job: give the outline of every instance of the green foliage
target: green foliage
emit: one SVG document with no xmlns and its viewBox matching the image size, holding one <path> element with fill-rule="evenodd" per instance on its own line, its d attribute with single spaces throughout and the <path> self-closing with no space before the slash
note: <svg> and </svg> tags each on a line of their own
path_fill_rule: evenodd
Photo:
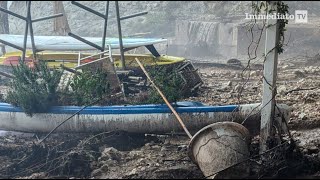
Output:
<svg viewBox="0 0 320 180">
<path fill-rule="evenodd" d="M 86 105 L 93 102 L 96 99 L 102 99 L 105 95 L 110 94 L 111 89 L 110 85 L 107 79 L 107 73 L 103 72 L 100 68 L 97 71 L 93 73 L 88 71 L 83 72 L 81 75 L 74 76 L 74 77 L 71 82 L 70 85 L 72 89 L 71 97 L 75 105 Z"/>
<path fill-rule="evenodd" d="M 172 72 L 167 72 L 167 68 L 159 66 L 155 66 L 149 70 L 150 75 L 154 82 L 163 93 L 165 95 L 169 102 L 176 102 L 181 99 L 185 97 L 184 89 L 182 87 L 184 86 L 184 82 L 177 71 L 175 70 L 170 71 Z M 155 88 L 151 87 L 149 91 L 149 96 L 145 103 L 164 103 L 164 101 Z"/>
<path fill-rule="evenodd" d="M 286 19 L 280 19 L 278 20 L 279 26 L 279 31 L 280 41 L 277 47 L 278 52 L 279 54 L 283 53 L 284 37 L 284 33 L 286 30 L 286 24 L 288 24 L 288 20 Z M 277 1 L 278 14 L 279 13 L 284 15 L 289 14 L 289 9 L 288 5 L 281 1 Z"/>
<path fill-rule="evenodd" d="M 55 70 L 50 71 L 48 68 L 46 63 L 41 61 L 39 64 L 35 64 L 35 68 L 31 69 L 24 63 L 20 62 L 19 66 L 13 67 L 13 74 L 15 77 L 10 84 L 10 90 L 6 99 L 6 101 L 14 105 L 22 108 L 22 109 L 27 115 L 32 116 L 33 113 L 37 113 L 46 112 L 49 108 L 57 103 L 57 93 L 56 91 L 63 71 Z"/>
</svg>

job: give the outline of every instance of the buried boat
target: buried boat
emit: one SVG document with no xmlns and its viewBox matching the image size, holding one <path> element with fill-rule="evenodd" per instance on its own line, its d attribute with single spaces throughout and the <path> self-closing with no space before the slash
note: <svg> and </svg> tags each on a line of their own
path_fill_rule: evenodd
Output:
<svg viewBox="0 0 320 180">
<path fill-rule="evenodd" d="M 180 132 L 184 131 L 167 105 L 161 104 L 150 104 L 148 105 L 132 105 L 110 106 L 89 106 L 66 122 L 55 131 L 60 132 L 86 133 L 90 132 L 101 132 L 119 130 L 135 133 L 165 133 Z M 179 102 L 172 104 L 183 120 L 186 126 L 191 132 L 195 132 L 208 125 L 216 122 L 231 121 L 241 123 L 247 117 L 252 117 L 255 125 L 249 124 L 248 131 L 255 132 L 259 127 L 260 121 L 259 110 L 261 107 L 259 103 L 255 104 L 234 105 L 220 106 L 208 106 L 198 102 Z M 51 108 L 49 112 L 45 113 L 35 113 L 32 117 L 28 116 L 19 108 L 6 103 L 0 103 L 0 130 L 39 133 L 44 133 L 49 132 L 63 121 L 81 109 L 83 107 L 77 106 L 56 106 Z M 290 109 L 288 105 L 282 104 L 278 104 L 280 112 L 277 112 L 278 116 L 281 113 L 288 121 Z"/>
<path fill-rule="evenodd" d="M 185 59 L 187 58 L 164 55 L 159 54 L 154 45 L 159 43 L 163 43 L 167 41 L 167 39 L 157 38 L 123 38 L 123 48 L 124 52 L 136 49 L 140 47 L 145 47 L 149 53 L 145 54 L 132 54 L 126 53 L 122 62 L 120 54 L 114 54 L 113 50 L 120 50 L 119 38 L 105 38 L 105 44 L 106 48 L 105 51 L 97 53 L 97 49 L 89 45 L 71 37 L 65 36 L 34 36 L 36 53 L 34 55 L 30 50 L 25 52 L 25 62 L 30 67 L 34 66 L 34 62 L 41 61 L 46 62 L 49 68 L 61 68 L 62 65 L 65 71 L 68 68 L 77 69 L 90 63 L 94 63 L 100 60 L 106 60 L 112 64 L 106 69 L 110 72 L 115 72 L 123 85 L 125 93 L 137 92 L 140 87 L 145 88 L 145 77 L 135 60 L 135 58 L 139 58 L 147 68 L 163 67 L 168 72 L 177 71 L 184 82 L 184 88 L 189 89 L 194 92 L 204 83 L 191 61 Z M 12 73 L 12 66 L 18 65 L 23 54 L 22 52 L 7 52 L 4 50 L 0 59 L 0 72 Z M 13 44 L 20 47 L 24 47 L 23 40 L 26 38 L 22 35 L 0 34 L 0 41 L 10 46 Z M 98 46 L 103 42 L 100 37 L 82 37 L 86 40 L 89 41 Z M 27 49 L 32 49 L 32 45 L 31 42 L 27 41 L 26 46 Z M 27 39 L 31 37 L 28 35 Z M 139 85 L 144 84 L 143 87 Z"/>
</svg>

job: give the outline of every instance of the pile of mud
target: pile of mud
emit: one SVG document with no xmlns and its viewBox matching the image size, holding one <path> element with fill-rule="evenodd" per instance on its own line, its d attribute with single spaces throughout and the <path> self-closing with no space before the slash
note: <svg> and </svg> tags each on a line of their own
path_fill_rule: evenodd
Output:
<svg viewBox="0 0 320 180">
<path fill-rule="evenodd" d="M 120 179 L 124 178 L 139 179 L 137 178 L 148 179 L 152 178 L 159 179 L 201 179 L 205 178 L 199 168 L 190 159 L 187 154 L 189 140 L 186 136 L 176 135 L 155 135 L 133 134 L 118 131 L 116 132 L 107 132 L 94 135 L 84 134 L 54 134 L 47 139 L 44 143 L 37 144 L 39 136 L 22 134 L 16 135 L 7 135 L 0 137 L 0 159 L 2 162 L 0 166 L 0 178 L 18 178 L 37 179 L 44 178 L 48 179 L 59 178 L 113 178 Z M 299 151 L 299 149 L 292 150 L 292 146 L 285 145 L 277 147 L 262 156 L 259 156 L 259 137 L 253 138 L 250 148 L 251 157 L 248 161 L 238 164 L 238 166 L 246 165 L 251 167 L 249 178 L 280 178 L 295 177 L 299 175 L 314 174 L 319 170 L 320 162 L 310 156 L 305 155 Z"/>
</svg>

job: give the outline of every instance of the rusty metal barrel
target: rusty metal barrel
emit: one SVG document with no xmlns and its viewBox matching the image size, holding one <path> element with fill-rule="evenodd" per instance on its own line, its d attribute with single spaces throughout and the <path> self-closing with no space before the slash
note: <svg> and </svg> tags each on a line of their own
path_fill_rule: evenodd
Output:
<svg viewBox="0 0 320 180">
<path fill-rule="evenodd" d="M 244 161 L 249 158 L 249 148 L 250 136 L 249 132 L 245 127 L 240 124 L 233 122 L 217 122 L 219 123 L 214 123 L 203 128 L 194 135 L 189 144 L 189 156 L 199 167 L 203 173 L 205 177 L 212 179 L 217 178 L 239 178 L 246 177 L 249 172 L 248 166 L 242 164 L 235 166 L 234 165 Z"/>
</svg>

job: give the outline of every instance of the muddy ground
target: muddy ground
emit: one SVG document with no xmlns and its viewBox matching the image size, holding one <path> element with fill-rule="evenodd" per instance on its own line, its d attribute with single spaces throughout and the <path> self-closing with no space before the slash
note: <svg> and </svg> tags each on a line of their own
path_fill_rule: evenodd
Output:
<svg viewBox="0 0 320 180">
<path fill-rule="evenodd" d="M 142 178 L 179 179 L 186 178 L 190 179 L 205 178 L 200 170 L 190 159 L 187 154 L 189 140 L 183 133 L 179 134 L 154 135 L 134 134 L 123 132 L 109 132 L 98 134 L 55 134 L 51 136 L 43 143 L 39 145 L 35 143 L 46 134 L 30 134 L 2 133 L 0 139 L 0 178 L 28 178 L 32 179 L 45 178 L 68 178 L 72 179 L 85 178 Z M 277 102 L 286 104 L 294 108 L 288 124 L 296 145 L 290 150 L 291 146 L 287 146 L 280 152 L 272 152 L 273 161 L 265 163 L 259 155 L 250 159 L 251 170 L 248 178 L 320 178 L 320 67 L 319 60 L 300 59 L 300 61 L 288 60 L 279 61 L 278 75 Z M 244 71 L 240 68 L 232 66 L 218 66 L 214 63 L 194 63 L 199 70 L 204 82 L 197 97 L 193 97 L 186 99 L 200 101 L 209 105 L 222 105 L 242 103 L 254 103 L 261 102 L 262 86 L 262 65 L 251 66 L 251 71 Z M 251 156 L 257 155 L 259 137 L 254 137 L 250 148 Z M 249 80 L 241 79 L 242 75 L 246 78 L 250 75 Z M 240 88 L 246 82 L 244 89 Z M 5 90 L 2 86 L 1 91 Z"/>
</svg>

